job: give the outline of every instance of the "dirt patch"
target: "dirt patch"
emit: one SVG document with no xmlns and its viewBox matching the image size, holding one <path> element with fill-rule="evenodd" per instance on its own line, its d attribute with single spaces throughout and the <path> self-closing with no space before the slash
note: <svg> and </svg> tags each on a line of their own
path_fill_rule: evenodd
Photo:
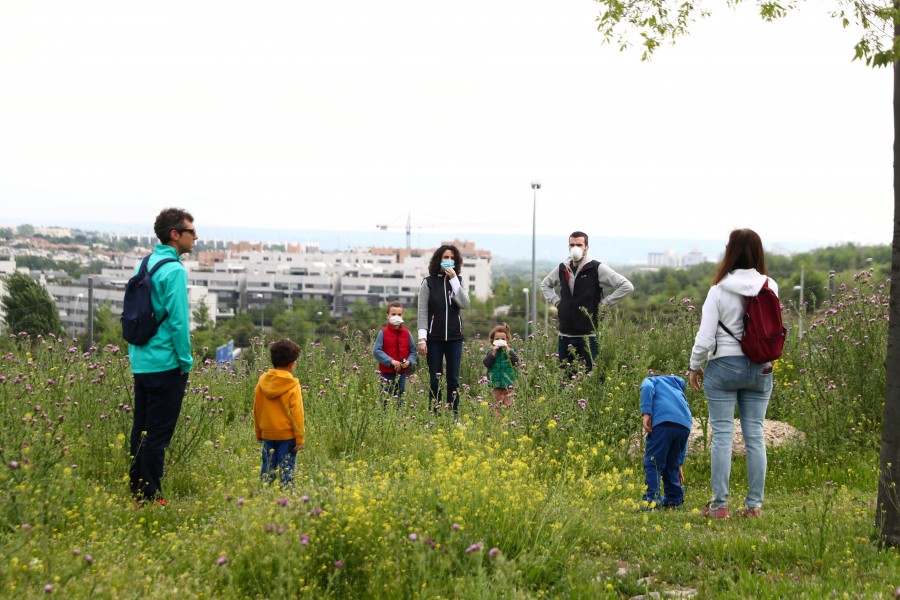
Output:
<svg viewBox="0 0 900 600">
<path fill-rule="evenodd" d="M 774 420 L 766 419 L 764 423 L 764 437 L 767 448 L 776 448 L 789 443 L 805 443 L 806 437 L 803 432 L 786 423 Z M 699 419 L 694 419 L 689 439 L 689 453 L 704 451 L 704 440 L 703 431 Z M 745 450 L 741 427 L 739 419 L 735 419 L 733 445 L 733 454 L 745 455 Z M 629 448 L 631 455 L 638 455 L 643 453 L 643 435 L 634 434 L 630 441 Z M 706 449 L 712 444 L 712 434 L 707 423 Z"/>
<path fill-rule="evenodd" d="M 789 443 L 805 443 L 806 436 L 803 432 L 786 423 L 774 420 L 766 419 L 764 423 L 764 437 L 766 446 L 770 448 L 776 448 Z M 703 432 L 699 419 L 694 419 L 689 441 L 689 451 L 703 450 Z M 733 454 L 745 454 L 745 450 L 740 421 L 738 418 L 734 420 Z M 707 443 L 711 445 L 712 437 L 711 430 L 707 424 Z"/>
</svg>

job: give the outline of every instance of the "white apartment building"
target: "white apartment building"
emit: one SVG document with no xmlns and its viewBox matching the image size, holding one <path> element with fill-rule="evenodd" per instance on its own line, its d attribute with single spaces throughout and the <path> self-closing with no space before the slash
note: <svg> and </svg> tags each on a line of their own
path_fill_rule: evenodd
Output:
<svg viewBox="0 0 900 600">
<path fill-rule="evenodd" d="M 673 250 L 667 250 L 663 252 L 654 252 L 648 253 L 647 263 L 649 267 L 654 267 L 659 268 L 664 267 L 677 268 L 681 264 L 679 255 Z"/>
<path fill-rule="evenodd" d="M 60 317 L 61 324 L 68 334 L 81 335 L 87 332 L 91 291 L 85 277 L 83 281 L 64 284 L 44 282 L 46 288 L 55 301 Z M 106 302 L 110 303 L 113 315 L 118 317 L 123 311 L 124 289 L 129 277 L 108 280 L 101 277 L 94 277 L 93 294 L 93 302 L 95 311 Z M 199 325 L 192 315 L 199 307 L 202 300 L 209 309 L 210 319 L 216 320 L 218 301 L 215 294 L 202 286 L 188 285 L 188 296 L 191 313 L 190 329 L 194 330 Z"/>
<path fill-rule="evenodd" d="M 380 307 L 393 300 L 398 300 L 409 306 L 416 300 L 422 279 L 428 274 L 428 264 L 434 249 L 376 248 L 361 248 L 338 252 L 295 252 L 269 251 L 258 248 L 244 248 L 238 251 L 201 255 L 200 261 L 187 262 L 189 283 L 209 288 L 218 298 L 218 315 L 224 317 L 275 301 L 291 304 L 296 300 L 318 299 L 328 303 L 333 316 L 342 316 L 351 312 L 353 303 L 360 301 Z M 471 242 L 455 242 L 463 256 L 462 283 L 468 285 L 470 294 L 483 299 L 490 296 L 492 285 L 492 262 L 490 253 L 476 249 Z"/>
<path fill-rule="evenodd" d="M 653 268 L 661 268 L 665 267 L 674 268 L 695 266 L 709 261 L 707 255 L 695 248 L 683 256 L 681 256 L 673 250 L 667 250 L 663 252 L 654 252 L 648 253 L 647 266 Z"/>
<path fill-rule="evenodd" d="M 360 248 L 342 252 L 318 252 L 311 246 L 288 246 L 289 251 L 268 251 L 260 244 L 239 243 L 231 246 L 238 249 L 200 253 L 199 260 L 186 260 L 192 317 L 202 298 L 209 310 L 213 320 L 232 317 L 237 313 L 278 301 L 291 305 L 296 300 L 318 299 L 327 302 L 332 316 L 338 317 L 351 313 L 354 302 L 361 301 L 379 308 L 396 299 L 409 306 L 416 301 L 422 280 L 428 273 L 428 264 L 434 249 L 380 248 Z M 56 301 L 63 327 L 72 334 L 83 334 L 87 329 L 89 289 L 87 275 L 76 281 L 61 272 L 36 275 Z M 121 266 L 106 268 L 93 277 L 93 299 L 95 309 L 105 302 L 110 301 L 114 315 L 121 314 L 125 285 L 147 250 L 136 249 L 133 255 L 116 260 Z M 462 282 L 473 296 L 484 299 L 492 294 L 492 260 L 490 252 L 476 249 L 473 243 L 454 241 L 463 256 Z M 0 270 L 15 269 L 14 256 L 0 254 Z"/>
<path fill-rule="evenodd" d="M 695 248 L 683 256 L 682 261 L 682 266 L 689 267 L 699 265 L 710 261 L 706 254 Z"/>
</svg>

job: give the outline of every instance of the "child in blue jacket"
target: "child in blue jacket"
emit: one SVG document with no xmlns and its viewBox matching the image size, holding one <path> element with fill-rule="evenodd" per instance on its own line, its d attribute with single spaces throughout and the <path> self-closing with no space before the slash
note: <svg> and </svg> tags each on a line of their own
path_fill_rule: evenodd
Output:
<svg viewBox="0 0 900 600">
<path fill-rule="evenodd" d="M 686 457 L 687 444 L 693 420 L 685 395 L 686 383 L 683 378 L 672 375 L 647 377 L 642 383 L 640 391 L 643 429 L 647 433 L 645 455 L 643 462 L 647 487 L 642 499 L 642 508 L 676 508 L 684 503 L 684 480 L 682 466 Z M 660 496 L 660 476 L 663 482 L 664 496 Z"/>
</svg>

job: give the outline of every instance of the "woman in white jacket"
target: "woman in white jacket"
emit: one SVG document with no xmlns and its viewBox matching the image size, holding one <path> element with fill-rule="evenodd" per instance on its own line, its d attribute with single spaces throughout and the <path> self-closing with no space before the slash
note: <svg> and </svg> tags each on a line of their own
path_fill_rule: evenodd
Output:
<svg viewBox="0 0 900 600">
<path fill-rule="evenodd" d="M 689 374 L 691 386 L 698 391 L 702 382 L 707 398 L 710 425 L 712 429 L 711 474 L 712 499 L 703 511 L 704 515 L 716 518 L 729 518 L 728 501 L 734 427 L 734 409 L 737 404 L 746 451 L 748 478 L 748 490 L 742 513 L 746 516 L 760 516 L 764 493 L 767 462 L 763 433 L 763 424 L 773 385 L 772 363 L 756 364 L 743 354 L 739 340 L 744 332 L 743 316 L 746 296 L 755 296 L 766 281 L 776 296 L 778 292 L 777 283 L 767 276 L 763 246 L 759 234 L 749 229 L 739 229 L 731 232 L 724 256 L 715 273 L 714 282 L 703 305 L 701 322 L 691 354 Z M 728 334 L 721 325 L 727 327 L 733 335 Z"/>
</svg>

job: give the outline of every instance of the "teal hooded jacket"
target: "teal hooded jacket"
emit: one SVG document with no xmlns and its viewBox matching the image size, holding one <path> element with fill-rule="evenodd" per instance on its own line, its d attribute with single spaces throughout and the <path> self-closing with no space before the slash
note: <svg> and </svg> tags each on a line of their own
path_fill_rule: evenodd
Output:
<svg viewBox="0 0 900 600">
<path fill-rule="evenodd" d="M 190 335 L 190 309 L 187 288 L 187 273 L 181 262 L 171 262 L 161 266 L 152 277 L 151 299 L 157 319 L 162 321 L 156 334 L 143 346 L 129 345 L 129 355 L 132 373 L 153 373 L 167 371 L 178 368 L 184 373 L 190 372 L 193 364 Z M 170 258 L 180 259 L 177 251 L 169 245 L 157 244 L 148 262 L 148 269 L 152 269 L 160 259 Z"/>
</svg>

